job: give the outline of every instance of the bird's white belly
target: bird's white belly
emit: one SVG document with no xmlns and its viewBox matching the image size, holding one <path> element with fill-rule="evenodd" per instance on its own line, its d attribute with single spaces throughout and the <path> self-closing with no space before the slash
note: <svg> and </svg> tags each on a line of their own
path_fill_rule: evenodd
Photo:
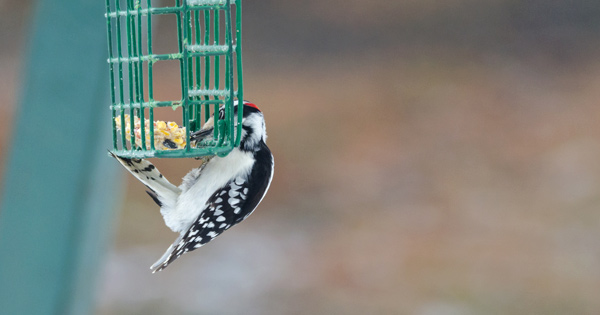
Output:
<svg viewBox="0 0 600 315">
<path fill-rule="evenodd" d="M 235 149 L 224 158 L 215 157 L 208 162 L 196 180 L 190 185 L 183 184 L 179 186 L 183 191 L 178 197 L 175 209 L 161 209 L 166 225 L 175 232 L 184 233 L 189 227 L 195 221 L 206 206 L 207 200 L 219 189 L 232 179 L 240 176 L 247 177 L 250 172 L 254 162 L 252 154 Z M 188 175 L 186 175 L 185 182 Z"/>
</svg>

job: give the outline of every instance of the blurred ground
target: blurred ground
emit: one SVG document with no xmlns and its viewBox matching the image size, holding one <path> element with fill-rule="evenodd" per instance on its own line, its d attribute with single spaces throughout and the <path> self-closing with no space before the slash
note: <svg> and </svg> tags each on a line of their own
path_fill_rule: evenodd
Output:
<svg viewBox="0 0 600 315">
<path fill-rule="evenodd" d="M 365 1 L 309 0 L 299 6 L 276 1 L 245 2 L 244 7 L 245 96 L 259 105 L 267 118 L 269 144 L 276 158 L 276 173 L 268 195 L 251 218 L 196 252 L 184 256 L 162 273 L 151 275 L 148 268 L 177 236 L 165 227 L 155 205 L 146 195 L 143 186 L 124 173 L 129 184 L 112 249 L 107 257 L 98 299 L 97 314 L 415 314 L 423 315 L 484 314 L 596 314 L 600 312 L 600 211 L 600 145 L 598 141 L 600 112 L 599 3 L 591 1 L 466 1 Z M 3 24 L 1 35 L 13 44 L 1 49 L 2 70 L 0 127 L 6 132 L 13 109 L 16 71 L 23 39 L 8 36 Z M 158 167 L 176 183 L 196 162 L 155 161 Z M 24 27 L 20 19 L 6 20 L 2 14 L 2 23 Z M 1 6 L 26 14 L 24 10 L 6 1 Z M 175 85 L 163 87 L 166 95 L 178 90 Z M 6 136 L 0 139 L 4 159 Z"/>
</svg>

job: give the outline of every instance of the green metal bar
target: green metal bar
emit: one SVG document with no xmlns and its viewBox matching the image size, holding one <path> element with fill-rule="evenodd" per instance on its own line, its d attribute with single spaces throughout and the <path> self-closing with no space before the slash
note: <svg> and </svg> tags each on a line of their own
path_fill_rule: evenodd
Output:
<svg viewBox="0 0 600 315">
<path fill-rule="evenodd" d="M 236 0 L 236 45 L 235 50 L 237 65 L 237 98 L 240 104 L 244 101 L 243 92 L 243 80 L 242 57 L 242 42 L 241 38 L 242 34 L 241 32 L 242 14 L 242 0 Z M 237 148 L 240 144 L 242 131 L 241 124 L 243 115 L 243 111 L 238 111 L 237 133 L 234 145 Z"/>
<path fill-rule="evenodd" d="M 123 75 L 123 64 L 120 60 L 123 58 L 122 49 L 122 39 L 121 35 L 122 31 L 120 18 L 116 18 L 117 53 L 119 80 L 119 103 L 122 104 L 124 103 L 124 98 Z M 122 108 L 120 111 L 121 131 L 121 145 L 123 148 L 126 147 L 125 124 L 125 116 L 124 111 Z M 115 10 L 118 11 L 120 10 L 120 1 L 115 1 Z"/>
<path fill-rule="evenodd" d="M 193 53 L 197 53 L 219 55 L 224 55 L 230 51 L 229 46 L 230 45 L 223 45 L 216 44 L 212 45 L 190 45 L 188 46 L 188 50 Z M 199 56 L 203 56 L 205 55 L 201 55 Z"/>
<path fill-rule="evenodd" d="M 193 46 L 194 42 L 194 36 L 193 32 L 194 26 L 195 15 L 194 11 L 186 9 L 186 15 L 188 20 L 187 33 L 187 43 L 185 47 L 189 52 L 189 46 Z M 194 71 L 195 73 L 195 60 L 190 56 L 187 63 L 188 68 L 187 69 L 188 83 L 187 85 L 188 91 L 194 88 L 195 81 Z M 191 133 L 196 127 L 196 106 L 192 105 L 189 108 L 188 116 L 190 131 Z M 192 95 L 188 97 L 193 98 Z"/>
<path fill-rule="evenodd" d="M 190 101 L 191 104 L 203 104 L 201 105 L 211 104 L 219 106 L 225 104 L 225 102 L 226 101 L 217 99 L 218 100 L 204 100 Z"/>
<path fill-rule="evenodd" d="M 200 11 L 192 11 L 195 32 L 194 41 L 194 45 L 190 46 L 199 45 L 202 39 L 201 36 L 200 15 Z M 201 56 L 197 56 L 194 58 L 195 70 L 195 83 L 194 87 L 197 89 L 200 88 L 202 76 L 201 75 Z M 201 123 L 201 119 L 202 105 L 195 105 L 193 110 L 194 120 L 196 130 L 200 129 Z M 200 99 L 201 95 L 197 95 L 199 96 L 194 96 L 194 99 Z"/>
<path fill-rule="evenodd" d="M 139 15 L 150 15 L 148 14 L 157 15 L 172 14 L 176 14 L 182 10 L 182 6 L 177 6 L 173 7 L 151 8 L 143 9 L 138 12 L 137 10 L 129 13 L 135 15 L 141 14 Z M 188 10 L 200 11 L 203 10 L 215 10 L 226 9 L 225 5 L 205 5 L 203 6 L 198 6 L 188 7 Z M 111 12 L 105 16 L 114 18 L 118 16 L 127 16 L 127 10 L 116 10 L 116 12 Z"/>
<path fill-rule="evenodd" d="M 211 23 L 210 22 L 211 12 L 207 10 L 204 13 L 204 23 L 205 21 L 204 30 L 204 39 L 203 44 L 206 45 L 209 43 L 210 37 L 210 27 Z M 210 65 L 210 58 L 206 57 L 208 58 L 204 58 L 205 64 L 205 70 L 204 89 L 207 90 L 209 89 L 211 68 Z M 208 99 L 208 96 L 205 96 L 205 99 Z"/>
<path fill-rule="evenodd" d="M 63 1 L 41 0 L 36 2 L 27 56 L 24 60 L 23 80 L 15 119 L 14 130 L 3 179 L 3 190 L 0 194 L 0 314 L 68 315 L 92 313 L 97 279 L 108 243 L 108 236 L 120 185 L 117 179 L 117 165 L 106 156 L 106 148 L 111 147 L 111 123 L 107 121 L 108 83 L 105 62 L 107 58 L 106 23 L 102 15 L 106 7 L 102 1 Z M 74 133 L 65 137 L 65 130 L 56 126 L 66 122 Z"/>
<path fill-rule="evenodd" d="M 149 103 L 154 103 L 153 82 L 153 68 L 154 60 L 148 60 L 148 83 Z M 148 55 L 151 56 L 153 55 L 152 50 L 152 16 L 153 14 L 151 10 L 147 17 L 147 43 Z M 149 117 L 150 125 L 149 123 L 150 130 L 149 135 L 151 140 L 150 143 L 150 147 L 153 152 L 155 150 L 154 137 L 154 108 L 150 106 L 149 111 Z M 149 10 L 152 7 L 151 0 L 147 0 L 147 6 Z"/>
<path fill-rule="evenodd" d="M 115 89 L 116 89 L 115 85 L 114 76 L 114 64 L 110 62 L 109 67 L 109 75 L 110 89 L 111 105 L 116 103 Z M 112 31 L 111 18 L 107 18 L 107 27 L 108 49 L 108 53 L 109 59 L 112 59 L 113 57 Z M 116 150 L 118 149 L 117 142 L 117 135 L 115 119 L 116 115 L 116 112 L 113 108 L 111 111 L 112 121 L 111 119 L 113 142 L 113 149 Z M 106 10 L 108 13 L 111 11 L 110 6 L 110 0 L 106 0 Z"/>
<path fill-rule="evenodd" d="M 197 156 L 216 155 L 223 155 L 229 153 L 232 148 L 227 146 L 228 144 L 224 142 L 219 145 L 219 144 L 213 141 L 208 144 L 213 146 L 204 146 L 201 148 L 193 148 L 188 152 L 185 151 L 185 149 L 181 150 L 168 150 L 146 151 L 141 151 L 119 150 L 112 152 L 119 156 L 126 156 L 130 158 L 180 158 Z"/>
<path fill-rule="evenodd" d="M 190 26 L 189 21 L 189 14 L 187 10 L 187 0 L 183 1 L 182 11 L 177 18 L 178 26 L 179 52 L 183 54 L 180 64 L 180 68 L 182 92 L 182 122 L 186 129 L 186 145 L 185 150 L 189 153 L 191 148 L 190 139 L 189 106 L 188 91 L 189 87 L 188 80 L 189 76 L 186 72 L 191 69 L 188 66 L 189 61 L 187 48 L 186 47 L 189 43 L 188 35 L 190 34 L 188 30 Z M 180 0 L 178 0 L 178 5 L 181 5 Z"/>
<path fill-rule="evenodd" d="M 202 33 L 200 28 L 199 27 L 198 33 L 199 39 L 196 44 L 199 45 L 206 45 L 207 41 L 206 35 L 207 33 L 207 21 L 206 23 L 207 16 L 207 12 L 203 10 L 203 18 L 204 22 L 202 25 L 203 29 Z M 206 105 L 202 106 L 202 107 L 204 111 L 204 122 L 208 121 L 210 118 L 210 105 Z M 199 56 L 200 61 L 204 60 L 205 66 L 206 64 L 206 57 Z M 200 82 L 197 87 L 199 89 L 203 88 L 202 80 L 200 80 Z M 206 68 L 204 69 L 205 73 L 205 78 L 204 82 L 206 82 L 206 76 L 207 70 Z M 198 12 L 198 20 L 200 20 L 200 15 Z M 203 75 L 200 73 L 198 73 L 199 77 Z"/>
<path fill-rule="evenodd" d="M 193 89 L 195 90 L 191 90 L 188 92 L 190 96 L 199 96 L 206 95 L 219 97 L 223 97 L 227 96 L 231 94 L 231 91 L 226 89 L 224 90 L 211 90 L 197 89 Z"/>
<path fill-rule="evenodd" d="M 131 49 L 130 56 L 139 57 L 137 44 L 138 44 L 137 30 L 135 21 L 137 16 L 131 14 L 129 17 L 128 24 L 130 27 L 130 31 L 128 32 L 131 45 Z M 132 74 L 134 86 L 134 98 L 136 102 L 139 102 L 140 87 L 139 80 L 139 61 L 135 62 L 130 62 L 133 67 L 133 74 Z M 134 0 L 128 0 L 128 9 L 132 11 L 135 7 Z"/>
<path fill-rule="evenodd" d="M 136 101 L 142 103 L 144 100 L 144 89 L 143 62 L 140 60 L 137 65 L 138 69 L 138 80 L 139 92 L 138 97 Z M 137 39 L 138 39 L 138 43 L 137 47 L 138 49 L 137 56 L 143 56 L 142 41 L 142 15 L 138 13 L 137 18 L 137 27 L 136 29 L 138 34 Z M 146 139 L 145 116 L 145 110 L 140 110 L 141 130 L 141 142 L 143 150 L 147 150 Z M 136 0 L 136 5 L 138 12 L 141 11 L 141 5 L 140 0 Z"/>
<path fill-rule="evenodd" d="M 192 36 L 192 29 L 190 19 L 191 12 L 187 10 L 187 1 L 184 0 L 184 13 L 183 11 L 184 17 L 184 21 L 185 21 L 184 25 L 185 29 L 184 44 L 184 55 L 183 57 L 187 59 L 186 62 L 187 66 L 186 68 L 187 80 L 186 91 L 192 88 L 194 80 L 193 75 L 193 63 L 191 58 L 189 58 L 189 48 L 192 44 L 193 37 Z"/>
<path fill-rule="evenodd" d="M 208 121 L 209 120 L 211 116 L 210 115 L 210 106 L 209 104 L 205 104 L 207 105 L 203 106 L 205 115 L 204 116 L 204 122 Z"/>
<path fill-rule="evenodd" d="M 214 32 L 213 45 L 215 46 L 219 46 L 220 36 L 219 32 L 220 26 L 220 11 L 213 11 L 214 15 Z M 214 71 L 214 87 L 215 89 L 219 89 L 220 74 L 220 56 L 216 55 L 212 58 L 214 58 L 214 62 L 215 66 Z"/>
<path fill-rule="evenodd" d="M 193 8 L 210 5 L 211 6 L 222 5 L 226 5 L 228 1 L 224 0 L 187 0 L 188 4 L 191 8 Z"/>
<path fill-rule="evenodd" d="M 140 62 L 138 61 L 147 62 L 165 60 L 178 60 L 182 58 L 182 54 L 178 53 L 171 54 L 150 54 L 146 56 L 136 57 L 132 57 L 112 58 L 107 61 L 111 63 L 130 62 Z"/>
<path fill-rule="evenodd" d="M 131 26 L 130 22 L 131 18 L 129 7 L 132 0 L 127 0 L 126 4 L 128 8 L 126 16 L 127 49 L 127 53 L 128 57 L 132 57 L 132 33 Z M 131 60 L 127 62 L 128 71 L 129 103 L 135 103 L 134 94 L 134 89 L 133 68 Z M 131 149 L 136 148 L 135 137 L 135 130 L 134 126 L 135 118 L 135 113 L 134 108 L 130 108 L 129 115 L 130 123 L 129 121 L 130 131 L 130 143 Z M 126 129 L 121 129 L 124 131 Z"/>
<path fill-rule="evenodd" d="M 143 108 L 148 108 L 150 109 L 158 107 L 174 107 L 183 106 L 177 101 L 156 101 L 152 102 L 135 103 L 131 104 L 128 103 L 124 104 L 118 104 L 110 106 L 110 108 L 115 110 L 126 109 L 128 110 L 132 108 L 138 109 Z M 226 102 L 223 100 L 218 99 L 214 100 L 190 100 L 190 104 L 223 104 Z"/>
<path fill-rule="evenodd" d="M 215 122 L 215 125 L 219 127 L 214 129 L 219 129 L 219 136 L 217 139 L 218 145 L 222 145 L 223 141 L 227 139 L 226 129 L 224 127 L 224 123 L 228 121 L 231 117 L 231 111 L 227 103 L 225 103 L 225 109 L 224 107 L 225 114 L 223 119 L 220 119 Z M 214 25 L 213 46 L 225 46 L 220 44 L 220 11 L 214 11 Z M 217 56 L 214 56 L 214 87 L 217 91 L 220 86 L 220 81 L 221 67 L 220 63 L 221 55 Z M 219 98 L 219 96 L 215 95 L 214 98 Z"/>
<path fill-rule="evenodd" d="M 232 84 L 233 80 L 232 75 L 232 54 L 230 53 L 225 56 L 226 61 L 225 70 L 225 90 L 228 90 L 229 92 L 226 98 L 227 100 L 227 105 L 231 110 L 231 116 L 227 117 L 229 122 L 228 127 L 229 129 L 227 133 L 228 139 L 230 142 L 235 140 L 234 137 L 234 130 L 233 103 L 233 98 L 234 92 L 232 88 Z M 233 51 L 231 35 L 232 30 L 231 23 L 230 1 L 227 0 L 227 9 L 225 15 L 225 26 L 226 30 L 225 35 L 225 45 L 227 45 L 229 52 Z"/>
<path fill-rule="evenodd" d="M 205 13 L 205 40 L 204 42 L 206 45 L 210 45 L 211 25 L 215 25 L 212 22 L 214 14 L 214 11 L 208 9 Z M 205 59 L 205 90 L 209 90 L 211 80 L 211 58 L 207 55 Z M 219 128 L 217 128 L 217 125 L 219 117 L 218 113 L 220 108 L 216 105 L 214 107 L 213 114 L 215 127 L 213 131 L 213 138 L 218 140 L 219 136 Z M 207 94 L 204 99 L 208 99 L 211 97 Z M 216 67 L 214 71 L 216 73 Z"/>
</svg>

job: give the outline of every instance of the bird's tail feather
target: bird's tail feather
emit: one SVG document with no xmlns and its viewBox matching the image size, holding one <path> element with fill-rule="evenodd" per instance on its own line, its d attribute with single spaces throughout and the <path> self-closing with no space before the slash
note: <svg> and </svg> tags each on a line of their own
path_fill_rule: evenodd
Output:
<svg viewBox="0 0 600 315">
<path fill-rule="evenodd" d="M 163 256 L 156 261 L 150 268 L 153 274 L 154 272 L 160 271 L 167 267 L 168 265 L 173 259 L 170 259 L 175 251 L 176 247 L 180 243 L 183 238 L 183 234 L 182 234 L 172 243 L 163 255 Z"/>
<path fill-rule="evenodd" d="M 151 190 L 150 194 L 154 201 L 158 203 L 161 207 L 165 204 L 174 204 L 176 201 L 181 191 L 178 187 L 170 183 L 158 170 L 153 164 L 146 160 L 142 159 L 132 159 L 120 157 L 111 152 L 109 152 L 111 156 L 118 160 L 131 174 L 139 180 Z"/>
</svg>

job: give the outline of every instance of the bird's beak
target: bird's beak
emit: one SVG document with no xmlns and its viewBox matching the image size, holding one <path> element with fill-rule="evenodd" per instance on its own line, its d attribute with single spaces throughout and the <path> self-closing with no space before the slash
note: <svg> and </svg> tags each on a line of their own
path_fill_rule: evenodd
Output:
<svg viewBox="0 0 600 315">
<path fill-rule="evenodd" d="M 213 135 L 214 127 L 209 127 L 211 128 L 203 129 L 202 129 L 190 135 L 190 139 L 197 142 L 202 140 L 205 139 L 205 138 Z"/>
</svg>

